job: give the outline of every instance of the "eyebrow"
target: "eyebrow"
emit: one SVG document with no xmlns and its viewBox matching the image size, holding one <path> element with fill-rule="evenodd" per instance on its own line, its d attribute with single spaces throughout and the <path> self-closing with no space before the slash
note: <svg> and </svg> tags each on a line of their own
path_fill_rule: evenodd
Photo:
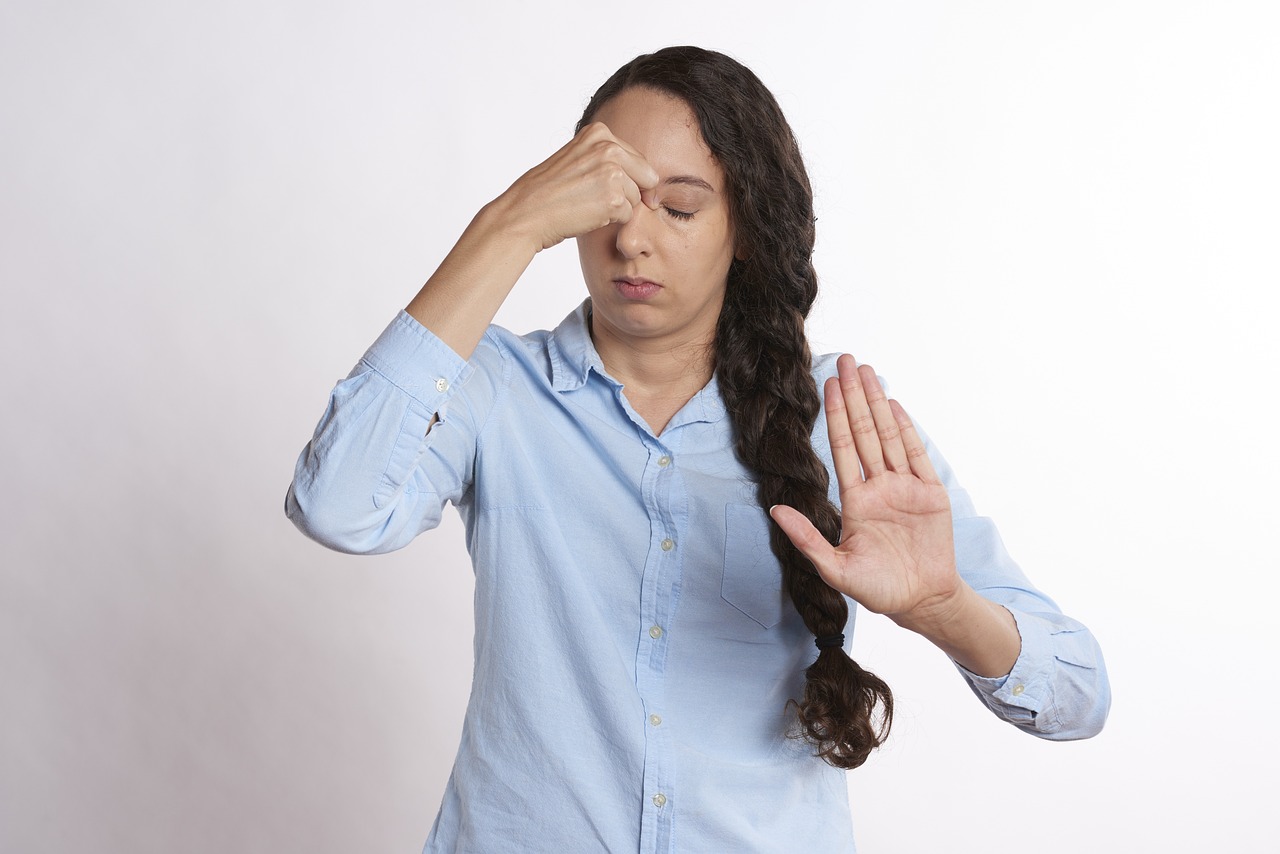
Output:
<svg viewBox="0 0 1280 854">
<path fill-rule="evenodd" d="M 672 184 L 687 185 L 702 189 L 712 193 L 716 192 L 714 188 L 706 181 L 701 178 L 690 175 L 680 175 L 667 178 L 663 183 L 668 185 Z"/>
</svg>

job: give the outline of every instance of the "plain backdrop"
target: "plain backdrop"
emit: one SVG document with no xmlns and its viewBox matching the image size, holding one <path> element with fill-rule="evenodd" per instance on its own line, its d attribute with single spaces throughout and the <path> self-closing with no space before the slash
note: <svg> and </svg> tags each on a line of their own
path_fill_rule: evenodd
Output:
<svg viewBox="0 0 1280 854">
<path fill-rule="evenodd" d="M 281 514 L 284 491 L 331 388 L 434 268 L 475 211 L 566 140 L 591 91 L 634 54 L 685 42 L 720 49 L 749 64 L 776 93 L 800 138 L 817 193 L 821 298 L 810 324 L 816 350 L 847 350 L 873 364 L 935 440 L 1034 581 L 1097 633 L 1116 695 L 1108 728 L 1091 742 L 1045 743 L 1004 725 L 981 709 L 940 652 L 877 617 L 860 619 L 854 655 L 892 685 L 901 705 L 891 742 L 848 779 L 860 850 L 873 854 L 993 851 L 1274 851 L 1276 534 L 1277 239 L 1280 235 L 1280 16 L 1271 2 L 770 2 L 594 4 L 118 0 L 112 3 L 10 0 L 0 10 L 0 354 L 3 364 L 0 572 L 0 851 L 26 852 L 416 852 L 429 831 L 457 744 L 471 669 L 471 575 L 456 516 L 400 553 L 367 559 L 333 554 L 303 538 Z M 539 256 L 498 317 L 520 331 L 554 325 L 585 296 L 571 244 Z"/>
</svg>

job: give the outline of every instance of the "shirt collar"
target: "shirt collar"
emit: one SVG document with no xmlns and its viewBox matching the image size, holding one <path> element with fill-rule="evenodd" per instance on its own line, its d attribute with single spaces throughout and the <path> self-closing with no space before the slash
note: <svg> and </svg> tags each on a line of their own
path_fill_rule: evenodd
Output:
<svg viewBox="0 0 1280 854">
<path fill-rule="evenodd" d="M 550 334 L 547 345 L 551 368 L 551 382 L 554 389 L 561 392 L 576 390 L 586 383 L 589 371 L 593 368 L 602 376 L 617 385 L 605 372 L 600 358 L 590 337 L 587 320 L 591 302 L 587 299 L 565 318 Z"/>
<path fill-rule="evenodd" d="M 579 389 L 586 383 L 592 370 L 613 387 L 620 390 L 621 384 L 608 374 L 590 336 L 588 322 L 591 304 L 588 297 L 550 333 L 547 346 L 550 360 L 552 387 L 559 392 L 567 392 Z M 726 416 L 726 408 L 719 392 L 717 378 L 713 375 L 708 384 L 695 395 L 667 427 L 697 421 L 714 422 Z"/>
</svg>

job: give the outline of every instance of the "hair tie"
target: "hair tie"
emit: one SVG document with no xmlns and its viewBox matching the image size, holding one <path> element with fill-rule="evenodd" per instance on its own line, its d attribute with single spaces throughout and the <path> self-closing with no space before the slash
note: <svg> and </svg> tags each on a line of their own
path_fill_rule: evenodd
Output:
<svg viewBox="0 0 1280 854">
<path fill-rule="evenodd" d="M 834 634 L 815 638 L 814 644 L 820 651 L 829 648 L 842 648 L 845 642 L 845 638 L 844 634 Z"/>
</svg>

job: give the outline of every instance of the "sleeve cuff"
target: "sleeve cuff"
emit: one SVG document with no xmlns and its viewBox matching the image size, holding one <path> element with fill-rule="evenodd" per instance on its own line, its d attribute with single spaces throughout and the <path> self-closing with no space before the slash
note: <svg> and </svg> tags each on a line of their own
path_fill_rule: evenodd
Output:
<svg viewBox="0 0 1280 854">
<path fill-rule="evenodd" d="M 427 412 L 439 412 L 454 389 L 469 378 L 474 369 L 432 332 L 402 310 L 391 322 L 363 356 L 361 362 L 380 374 L 423 406 Z"/>
<path fill-rule="evenodd" d="M 1009 673 L 1000 677 L 981 677 L 960 665 L 956 665 L 975 692 L 997 715 L 1015 725 L 1036 727 L 1040 716 L 1046 709 L 1050 697 L 1054 664 L 1053 646 L 1050 640 L 1051 628 L 1044 620 L 1013 608 L 1008 608 L 1015 620 L 1021 640 L 1020 653 Z"/>
<path fill-rule="evenodd" d="M 393 500 L 402 489 L 426 447 L 426 437 L 436 417 L 445 418 L 450 398 L 472 374 L 473 368 L 438 337 L 402 310 L 390 323 L 361 359 L 356 371 L 366 366 L 409 397 L 408 405 L 402 410 L 386 468 L 373 497 L 375 507 L 381 508 Z"/>
</svg>

